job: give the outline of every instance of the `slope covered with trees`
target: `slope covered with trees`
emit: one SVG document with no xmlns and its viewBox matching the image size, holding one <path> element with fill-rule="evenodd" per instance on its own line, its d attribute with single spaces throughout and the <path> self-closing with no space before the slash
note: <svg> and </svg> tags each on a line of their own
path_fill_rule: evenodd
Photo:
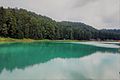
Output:
<svg viewBox="0 0 120 80">
<path fill-rule="evenodd" d="M 96 29 L 91 26 L 87 25 L 83 23 L 77 22 L 69 22 L 65 21 L 61 22 L 57 22 L 48 17 L 39 15 L 32 12 L 28 11 L 24 9 L 20 9 L 14 8 L 16 9 L 10 8 L 5 9 L 7 8 L 0 7 L 0 37 L 7 37 L 21 39 L 25 38 L 38 39 L 46 39 L 57 40 L 61 39 L 82 40 L 99 39 L 103 40 L 110 39 L 119 40 L 120 38 L 120 32 L 118 31 L 99 30 Z"/>
</svg>

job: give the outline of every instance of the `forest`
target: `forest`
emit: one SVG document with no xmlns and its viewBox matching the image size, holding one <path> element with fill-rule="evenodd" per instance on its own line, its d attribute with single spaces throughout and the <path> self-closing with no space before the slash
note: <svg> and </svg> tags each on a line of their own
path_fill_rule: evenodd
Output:
<svg viewBox="0 0 120 80">
<path fill-rule="evenodd" d="M 72 22 L 66 21 L 58 22 L 48 17 L 40 15 L 30 11 L 24 10 L 26 9 L 10 8 L 6 8 L 0 7 L 0 37 L 11 38 L 19 39 L 28 38 L 38 40 L 42 39 L 59 40 L 68 40 L 66 39 L 73 40 L 120 40 L 120 30 L 114 29 L 115 30 L 108 29 L 110 30 L 104 29 L 100 30 L 96 29 L 93 27 L 80 22 Z"/>
</svg>

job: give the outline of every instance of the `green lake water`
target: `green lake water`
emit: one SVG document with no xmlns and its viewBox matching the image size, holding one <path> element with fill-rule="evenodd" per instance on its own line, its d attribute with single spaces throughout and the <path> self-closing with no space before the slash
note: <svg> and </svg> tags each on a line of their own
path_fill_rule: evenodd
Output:
<svg viewBox="0 0 120 80">
<path fill-rule="evenodd" d="M 35 42 L 33 43 L 10 43 L 0 44 L 0 80 L 119 80 L 120 78 L 120 73 L 119 75 L 120 69 L 120 53 L 118 48 L 100 47 L 84 44 L 65 43 L 51 42 Z"/>
</svg>

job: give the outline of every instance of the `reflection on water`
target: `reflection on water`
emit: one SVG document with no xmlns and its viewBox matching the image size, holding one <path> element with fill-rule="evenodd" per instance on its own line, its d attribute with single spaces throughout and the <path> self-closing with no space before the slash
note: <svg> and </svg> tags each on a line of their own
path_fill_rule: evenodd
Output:
<svg viewBox="0 0 120 80">
<path fill-rule="evenodd" d="M 105 48 L 92 46 L 88 45 L 80 44 L 60 43 L 44 42 L 42 43 L 22 43 L 4 44 L 0 44 L 0 80 L 4 79 L 7 80 L 19 80 L 17 79 L 24 80 L 54 80 L 62 80 L 85 80 L 89 79 L 98 80 L 110 79 L 114 79 L 116 80 L 120 78 L 119 72 L 120 70 L 120 62 L 119 64 L 120 59 L 120 55 L 117 48 Z"/>
</svg>

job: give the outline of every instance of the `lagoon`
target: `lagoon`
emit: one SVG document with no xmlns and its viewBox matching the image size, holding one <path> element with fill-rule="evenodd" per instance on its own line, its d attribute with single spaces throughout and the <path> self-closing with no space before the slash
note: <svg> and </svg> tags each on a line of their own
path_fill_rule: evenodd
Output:
<svg viewBox="0 0 120 80">
<path fill-rule="evenodd" d="M 12 43 L 8 43 L 0 44 L 0 80 L 119 80 L 120 78 L 120 73 L 119 75 L 120 69 L 120 54 L 119 50 L 118 45 L 114 45 L 108 44 L 105 46 L 106 44 L 94 43 L 90 43 L 92 44 L 85 42 L 80 43 L 74 42 L 75 43 L 69 42 L 51 42 L 47 41 L 49 42 L 38 42 L 24 43 L 20 42 Z"/>
</svg>

